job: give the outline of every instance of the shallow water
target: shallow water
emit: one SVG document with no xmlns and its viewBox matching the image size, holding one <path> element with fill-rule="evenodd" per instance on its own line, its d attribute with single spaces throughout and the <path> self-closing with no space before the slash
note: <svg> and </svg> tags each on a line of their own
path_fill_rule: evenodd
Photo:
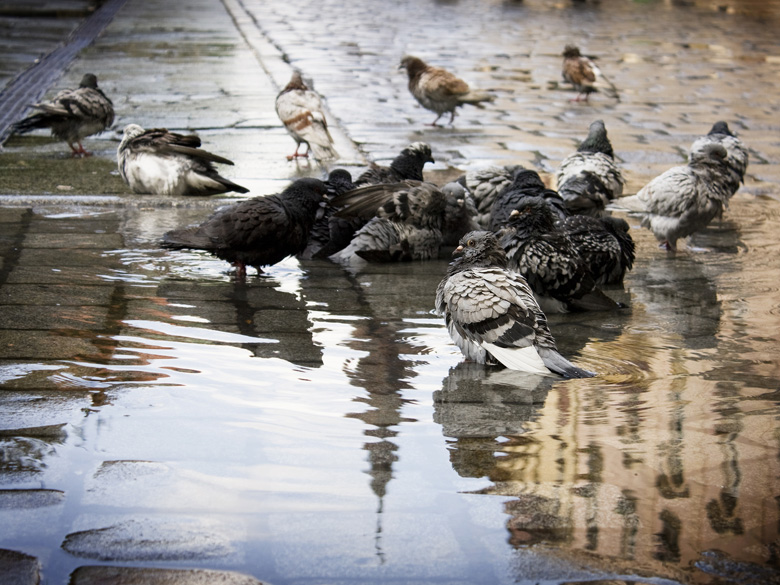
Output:
<svg viewBox="0 0 780 585">
<path fill-rule="evenodd" d="M 2 489 L 28 491 L 35 504 L 5 510 L 0 546 L 38 555 L 50 575 L 65 575 L 88 560 L 230 568 L 276 583 L 347 581 L 531 582 L 543 578 L 556 582 L 623 574 L 709 584 L 717 576 L 748 584 L 758 575 L 774 580 L 778 520 L 777 248 L 780 207 L 775 201 L 737 196 L 728 217 L 696 241 L 710 251 L 667 257 L 660 251 L 641 255 L 623 290 L 609 292 L 631 305 L 620 313 L 550 316 L 562 353 L 600 374 L 595 379 L 559 381 L 462 363 L 439 318 L 431 313 L 433 292 L 447 262 L 374 267 L 355 274 L 329 262 L 286 262 L 243 284 L 232 281 L 225 264 L 202 254 L 161 251 L 155 246 L 160 210 L 124 209 L 85 214 L 83 209 L 5 210 L 6 225 L 25 231 L 21 257 L 6 259 L 3 312 L 9 337 L 0 373 L 3 377 Z M 21 303 L 27 316 L 14 332 L 7 319 Z M 165 210 L 170 221 L 186 222 L 191 211 Z M 634 231 L 641 250 L 654 250 L 649 235 Z"/>
<path fill-rule="evenodd" d="M 676 3 L 603 3 L 574 13 L 562 2 L 419 2 L 396 15 L 394 3 L 364 2 L 347 15 L 318 0 L 316 18 L 296 19 L 301 3 L 256 3 L 292 62 L 314 76 L 337 120 L 376 158 L 393 155 L 396 144 L 423 139 L 433 143 L 439 172 L 497 162 L 517 162 L 548 171 L 572 149 L 594 115 L 604 117 L 632 190 L 685 157 L 681 149 L 719 117 L 728 119 L 752 149 L 749 177 L 724 217 L 673 258 L 657 249 L 652 237 L 629 217 L 639 257 L 623 288 L 607 292 L 630 307 L 620 312 L 549 316 L 560 350 L 576 363 L 600 374 L 594 379 L 562 381 L 464 364 L 433 309 L 433 295 L 448 260 L 349 271 L 332 263 L 287 261 L 242 284 L 233 282 L 226 264 L 201 253 L 161 251 L 158 237 L 167 230 L 197 221 L 207 213 L 202 206 L 156 206 L 134 197 L 93 204 L 0 207 L 0 546 L 39 557 L 46 583 L 63 583 L 75 568 L 95 564 L 236 570 L 271 583 L 562 583 L 614 579 L 658 583 L 779 583 L 780 463 L 778 444 L 780 187 L 776 126 L 779 44 L 773 27 L 779 3 L 722 2 L 726 9 L 677 12 Z M 422 129 L 430 114 L 415 107 L 383 50 L 402 51 L 414 46 L 466 71 L 470 81 L 501 89 L 495 108 L 463 111 L 454 129 Z M 621 106 L 602 101 L 575 107 L 558 87 L 560 45 L 585 29 L 588 49 L 616 67 L 615 79 L 626 92 Z M 253 151 L 231 146 L 239 182 L 257 186 L 281 181 Z M 378 32 L 355 26 L 371 17 L 384 24 Z M 403 21 L 411 17 L 431 25 L 410 30 Z M 328 30 L 324 37 L 300 37 L 300 31 Z M 279 156 L 272 171 L 293 174 Z M 453 34 L 469 52 L 453 51 Z M 357 103 L 345 87 L 370 98 Z M 109 87 L 125 96 L 116 77 Z M 608 51 L 619 40 L 619 60 Z"/>
</svg>

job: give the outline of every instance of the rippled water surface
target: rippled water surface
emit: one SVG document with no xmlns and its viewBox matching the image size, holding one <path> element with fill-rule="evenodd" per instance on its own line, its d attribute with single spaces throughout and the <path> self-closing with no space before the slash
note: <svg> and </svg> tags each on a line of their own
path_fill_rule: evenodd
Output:
<svg viewBox="0 0 780 585">
<path fill-rule="evenodd" d="M 745 584 L 780 583 L 780 387 L 780 214 L 776 90 L 780 75 L 780 45 L 770 25 L 780 14 L 778 2 L 697 4 L 699 12 L 675 12 L 682 3 L 657 2 L 650 22 L 645 3 L 626 3 L 612 14 L 587 9 L 578 21 L 558 4 L 528 1 L 524 8 L 510 2 L 485 2 L 473 25 L 482 31 L 512 23 L 476 43 L 465 31 L 475 2 L 423 2 L 409 9 L 418 16 L 441 10 L 458 25 L 477 61 L 505 46 L 515 65 L 469 72 L 486 83 L 520 84 L 524 91 L 501 96 L 485 129 L 466 121 L 478 110 L 463 111 L 465 132 L 417 130 L 429 116 L 413 106 L 401 80 L 392 99 L 375 99 L 395 72 L 367 81 L 383 42 L 398 50 L 411 44 L 389 3 L 367 2 L 340 16 L 327 1 L 317 22 L 293 20 L 298 4 L 270 3 L 266 15 L 292 60 L 309 71 L 338 61 L 371 99 L 357 105 L 335 89 L 339 76 L 317 79 L 337 119 L 376 156 L 393 151 L 384 141 L 427 139 L 442 156 L 436 171 L 511 160 L 550 172 L 595 115 L 604 116 L 633 192 L 658 172 L 684 160 L 679 148 L 718 117 L 729 119 L 751 147 L 750 175 L 724 215 L 674 257 L 657 249 L 654 238 L 629 217 L 639 257 L 623 288 L 607 291 L 629 307 L 615 312 L 548 316 L 561 353 L 600 375 L 591 379 L 563 381 L 463 363 L 432 305 L 448 260 L 350 270 L 326 261 L 286 261 L 243 283 L 235 282 L 224 263 L 200 253 L 160 250 L 160 234 L 206 216 L 203 207 L 145 205 L 138 196 L 121 205 L 6 205 L 0 209 L 0 546 L 38 557 L 47 583 L 64 583 L 75 568 L 95 564 L 236 570 L 276 585 L 307 583 L 571 583 L 596 580 L 646 583 Z M 618 76 L 629 104 L 568 105 L 545 81 L 559 76 L 558 46 L 565 36 L 587 28 L 591 50 L 605 54 L 612 38 L 623 40 Z M 431 19 L 433 34 L 418 26 L 409 36 L 464 68 L 467 55 L 444 52 L 446 21 Z M 385 25 L 379 32 L 343 32 L 372 9 Z M 329 54 L 319 36 L 302 48 L 294 33 L 317 26 L 329 31 Z M 263 182 L 263 167 L 238 156 L 236 168 Z M 381 118 L 382 104 L 397 102 L 408 118 Z M 514 38 L 527 21 L 529 47 Z M 735 38 L 713 39 L 733 27 Z"/>
</svg>

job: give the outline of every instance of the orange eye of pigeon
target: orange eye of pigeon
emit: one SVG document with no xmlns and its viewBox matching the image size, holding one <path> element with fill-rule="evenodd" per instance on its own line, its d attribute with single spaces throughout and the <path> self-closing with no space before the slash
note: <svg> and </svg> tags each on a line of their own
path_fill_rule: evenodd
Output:
<svg viewBox="0 0 780 585">
<path fill-rule="evenodd" d="M 472 247 L 474 246 L 474 241 L 470 239 L 467 243 L 467 246 Z"/>
</svg>

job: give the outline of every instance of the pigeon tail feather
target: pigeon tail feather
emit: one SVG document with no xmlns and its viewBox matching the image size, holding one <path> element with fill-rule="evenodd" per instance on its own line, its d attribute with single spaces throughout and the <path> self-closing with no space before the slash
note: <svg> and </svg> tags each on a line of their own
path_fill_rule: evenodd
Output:
<svg viewBox="0 0 780 585">
<path fill-rule="evenodd" d="M 567 378 L 584 378 L 595 377 L 596 373 L 577 367 L 555 350 L 551 348 L 539 347 L 539 354 L 546 367 L 551 371 Z"/>
<path fill-rule="evenodd" d="M 531 373 L 542 374 L 550 374 L 551 370 L 546 366 L 537 349 L 532 345 L 520 348 L 516 347 L 509 348 L 500 346 L 483 341 L 482 345 L 489 353 L 506 367 L 510 369 Z"/>
</svg>

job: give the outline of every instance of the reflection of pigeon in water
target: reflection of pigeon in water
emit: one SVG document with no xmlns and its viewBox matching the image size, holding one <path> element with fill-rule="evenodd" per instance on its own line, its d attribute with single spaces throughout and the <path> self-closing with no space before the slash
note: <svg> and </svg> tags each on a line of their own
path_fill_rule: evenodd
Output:
<svg viewBox="0 0 780 585">
<path fill-rule="evenodd" d="M 294 154 L 287 157 L 289 161 L 298 157 L 308 157 L 310 150 L 313 154 L 315 159 L 319 161 L 338 158 L 338 154 L 333 147 L 333 140 L 328 130 L 327 121 L 324 113 L 319 95 L 308 87 L 303 81 L 300 72 L 295 71 L 290 81 L 278 95 L 276 99 L 276 110 L 279 117 L 288 132 L 296 142 L 296 150 Z M 301 144 L 306 144 L 307 148 L 306 152 L 302 154 L 298 153 Z"/>
<path fill-rule="evenodd" d="M 555 342 L 548 327 L 546 318 L 536 301 L 530 287 L 520 275 L 508 269 L 506 256 L 493 233 L 478 231 L 465 235 L 455 253 L 457 257 L 449 266 L 447 274 L 438 286 L 435 300 L 437 313 L 444 316 L 446 325 L 451 337 L 467 359 L 483 363 L 494 359 L 511 369 L 543 374 L 554 373 L 569 377 L 590 377 L 595 375 L 575 366 L 558 353 Z"/>
<path fill-rule="evenodd" d="M 417 260 L 426 260 L 437 257 L 442 241 L 442 231 L 447 193 L 454 189 L 463 193 L 463 187 L 455 182 L 440 189 L 432 183 L 416 181 L 406 181 L 399 183 L 371 185 L 357 189 L 335 198 L 332 204 L 342 208 L 338 215 L 348 217 L 372 218 L 357 232 L 348 246 L 337 255 L 340 260 L 351 260 L 355 255 L 370 262 L 387 262 Z"/>
<path fill-rule="evenodd" d="M 629 224 L 621 218 L 609 216 L 599 218 L 583 215 L 573 215 L 560 222 L 561 227 L 575 247 L 598 285 L 611 284 L 622 284 L 626 271 L 632 268 L 635 257 L 635 245 L 629 231 Z"/>
<path fill-rule="evenodd" d="M 475 105 L 479 107 L 482 102 L 495 100 L 494 96 L 484 91 L 471 90 L 466 82 L 442 68 L 430 66 L 420 59 L 413 56 L 405 56 L 401 61 L 399 68 L 406 69 L 409 79 L 408 88 L 420 105 L 429 110 L 437 113 L 437 117 L 431 125 L 436 127 L 436 122 L 446 113 L 450 113 L 449 124 L 453 123 L 457 108 L 465 104 Z"/>
<path fill-rule="evenodd" d="M 591 59 L 581 54 L 579 48 L 573 45 L 566 45 L 563 54 L 562 76 L 564 80 L 572 84 L 579 93 L 574 101 L 581 101 L 584 94 L 584 101 L 588 101 L 590 94 L 599 91 L 614 99 L 619 100 L 619 95 L 615 86 L 605 77 L 601 71 Z"/>
<path fill-rule="evenodd" d="M 246 194 L 247 189 L 219 175 L 213 163 L 233 165 L 232 161 L 199 148 L 202 142 L 196 135 L 183 135 L 171 132 L 166 129 L 155 129 L 145 130 L 139 125 L 131 124 L 125 127 L 123 138 L 117 150 L 119 174 L 135 193 L 162 195 L 211 195 L 234 191 Z"/>
<path fill-rule="evenodd" d="M 519 201 L 501 232 L 501 244 L 506 252 L 509 267 L 522 275 L 527 281 L 545 311 L 565 312 L 573 310 L 613 310 L 620 306 L 597 288 L 594 279 L 568 235 L 555 224 L 555 219 L 548 205 L 539 197 L 527 197 Z"/>
<path fill-rule="evenodd" d="M 297 180 L 279 194 L 253 198 L 218 210 L 199 226 L 167 232 L 163 238 L 163 245 L 173 249 L 189 248 L 206 250 L 221 259 L 232 263 L 237 267 L 236 276 L 243 279 L 246 274 L 246 265 L 252 266 L 262 273 L 261 267 L 272 265 L 289 256 L 299 253 L 306 247 L 308 236 L 321 202 L 327 193 L 327 186 L 318 179 L 305 178 Z"/>
<path fill-rule="evenodd" d="M 653 179 L 635 195 L 619 199 L 616 203 L 619 207 L 642 214 L 641 226 L 651 229 L 662 248 L 675 252 L 677 239 L 687 237 L 705 228 L 713 219 L 721 214 L 731 195 L 731 177 L 727 164 L 727 152 L 720 144 L 711 143 L 702 147 L 700 151 L 692 152 L 688 165 L 673 167 Z"/>
<path fill-rule="evenodd" d="M 516 172 L 512 183 L 504 188 L 498 195 L 491 209 L 489 229 L 495 231 L 506 225 L 510 215 L 520 201 L 530 196 L 540 198 L 548 207 L 555 218 L 562 219 L 569 215 L 564 201 L 556 191 L 547 188 L 536 171 L 525 169 L 521 169 Z"/>
<path fill-rule="evenodd" d="M 355 180 L 355 187 L 359 186 L 383 183 L 395 183 L 406 180 L 423 181 L 423 167 L 428 162 L 434 163 L 431 148 L 427 143 L 415 142 L 404 148 L 399 155 L 394 158 L 388 168 L 374 163 Z"/>
<path fill-rule="evenodd" d="M 612 200 L 622 195 L 625 182 L 614 160 L 614 153 L 603 121 L 597 120 L 590 125 L 589 133 L 576 152 L 563 160 L 556 174 L 557 188 L 559 194 L 565 200 L 567 209 L 573 214 L 583 214 L 597 216 L 606 214 L 605 207 Z"/>
<path fill-rule="evenodd" d="M 748 164 L 749 156 L 748 151 L 740 139 L 733 134 L 726 121 L 718 121 L 713 126 L 708 134 L 695 140 L 691 147 L 691 153 L 702 153 L 706 145 L 714 143 L 723 146 L 727 153 L 726 163 L 728 168 L 729 176 L 727 183 L 732 195 L 739 189 L 740 183 L 744 182 L 744 177 Z"/>
<path fill-rule="evenodd" d="M 68 143 L 74 156 L 79 155 L 86 156 L 90 155 L 80 143 L 84 138 L 104 131 L 114 122 L 114 110 L 112 102 L 98 87 L 96 75 L 89 73 L 84 75 L 78 88 L 74 90 L 68 89 L 59 92 L 52 100 L 33 105 L 32 107 L 41 111 L 14 124 L 12 128 L 13 132 L 21 134 L 42 128 L 50 128 L 53 136 Z"/>
<path fill-rule="evenodd" d="M 520 165 L 511 165 L 509 166 L 491 166 L 466 172 L 466 173 L 457 179 L 472 195 L 477 208 L 477 221 L 483 229 L 489 229 L 491 209 L 498 195 L 506 187 L 511 184 L 517 171 L 524 168 Z"/>
</svg>

